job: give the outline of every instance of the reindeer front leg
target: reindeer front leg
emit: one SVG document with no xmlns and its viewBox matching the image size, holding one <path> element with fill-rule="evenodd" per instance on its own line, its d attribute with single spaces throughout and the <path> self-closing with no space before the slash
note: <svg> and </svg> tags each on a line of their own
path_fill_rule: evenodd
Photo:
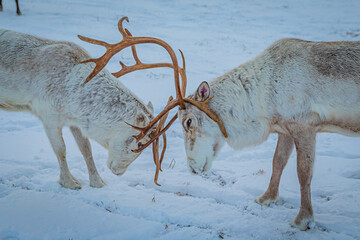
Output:
<svg viewBox="0 0 360 240">
<path fill-rule="evenodd" d="M 267 190 L 264 194 L 255 200 L 258 204 L 268 206 L 272 203 L 276 202 L 278 197 L 279 185 L 282 173 L 294 148 L 294 141 L 292 137 L 288 135 L 280 134 L 278 136 L 278 141 L 275 153 L 273 159 L 273 166 L 271 179 Z"/>
<path fill-rule="evenodd" d="M 88 138 L 84 137 L 81 132 L 79 128 L 75 127 L 70 127 L 70 129 L 73 135 L 82 154 L 85 160 L 88 169 L 90 184 L 91 187 L 100 188 L 106 185 L 99 175 L 94 162 L 92 154 L 90 142 L 89 142 Z"/>
<path fill-rule="evenodd" d="M 314 129 L 301 129 L 293 134 L 294 139 L 297 153 L 297 170 L 301 193 L 301 205 L 300 210 L 295 220 L 291 225 L 300 229 L 301 230 L 307 230 L 310 221 L 314 221 L 313 212 L 311 201 L 311 191 L 310 186 L 312 178 L 314 161 L 315 159 L 316 132 Z"/>
<path fill-rule="evenodd" d="M 59 181 L 60 185 L 66 188 L 73 189 L 80 189 L 81 185 L 79 181 L 74 177 L 73 177 L 68 168 L 68 166 L 66 160 L 66 149 L 64 141 L 62 135 L 62 129 L 56 125 L 54 124 L 44 124 L 44 127 L 52 147 L 57 157 L 59 163 L 60 169 L 60 179 Z"/>
</svg>

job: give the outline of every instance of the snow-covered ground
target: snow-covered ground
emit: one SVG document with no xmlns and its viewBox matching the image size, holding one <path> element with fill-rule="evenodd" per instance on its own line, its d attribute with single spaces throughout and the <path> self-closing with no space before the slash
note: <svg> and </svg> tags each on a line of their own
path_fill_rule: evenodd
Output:
<svg viewBox="0 0 360 240">
<path fill-rule="evenodd" d="M 124 176 L 114 176 L 106 166 L 107 151 L 92 141 L 94 156 L 99 172 L 107 184 L 103 189 L 96 189 L 89 187 L 87 170 L 83 159 L 68 129 L 63 132 L 67 147 L 67 157 L 71 172 L 83 183 L 83 189 L 76 191 L 61 188 L 58 182 L 59 166 L 39 120 L 29 114 L 0 111 L 0 239 L 202 239 L 360 239 L 360 138 L 351 138 L 333 134 L 319 134 L 318 138 L 315 168 L 312 184 L 312 197 L 316 226 L 305 233 L 291 227 L 289 223 L 295 218 L 300 206 L 300 197 L 294 152 L 281 178 L 279 203 L 263 208 L 253 200 L 265 191 L 271 175 L 272 158 L 278 137 L 272 134 L 263 145 L 241 151 L 234 151 L 226 145 L 214 162 L 212 171 L 205 175 L 193 175 L 187 169 L 181 129 L 179 123 L 174 124 L 168 134 L 169 145 L 159 178 L 160 188 L 153 183 L 154 167 L 151 151 L 147 150 L 131 165 Z M 187 60 L 188 93 L 193 92 L 201 81 L 210 80 L 257 55 L 274 41 L 284 37 L 331 41 L 344 40 L 360 40 L 360 1 L 323 0 L 319 1 L 308 0 L 296 1 L 284 0 L 256 1 L 193 1 L 134 0 L 130 1 L 48 0 L 19 1 L 23 16 L 16 16 L 14 1 L 4 0 L 4 11 L 0 13 L 0 27 L 58 40 L 72 41 L 82 46 L 95 57 L 103 52 L 102 48 L 78 40 L 77 34 L 117 43 L 121 39 L 117 29 L 117 21 L 123 16 L 129 16 L 130 22 L 125 25 L 136 36 L 151 36 L 163 39 L 172 45 L 174 49 L 182 48 Z M 124 76 L 120 80 L 146 102 L 150 100 L 154 103 L 156 112 L 160 111 L 170 94 L 175 94 L 171 71 L 166 69 L 153 69 Z M 147 62 L 169 61 L 168 57 L 159 47 L 147 46 L 138 47 L 139 57 Z M 118 59 L 131 64 L 131 56 L 127 51 L 111 62 L 107 69 L 114 71 L 118 69 Z M 168 167 L 173 159 L 177 162 L 173 168 Z"/>
</svg>

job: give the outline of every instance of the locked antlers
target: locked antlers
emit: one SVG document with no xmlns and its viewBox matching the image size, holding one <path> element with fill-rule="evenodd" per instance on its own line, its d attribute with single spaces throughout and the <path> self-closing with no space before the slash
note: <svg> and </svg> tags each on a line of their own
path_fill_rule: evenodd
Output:
<svg viewBox="0 0 360 240">
<path fill-rule="evenodd" d="M 153 143 L 153 151 L 154 161 L 156 165 L 156 172 L 154 182 L 158 185 L 157 180 L 159 169 L 161 172 L 161 164 L 166 148 L 166 140 L 165 131 L 171 126 L 178 116 L 177 114 L 171 119 L 167 125 L 163 128 L 170 110 L 178 106 L 182 109 L 185 109 L 185 101 L 195 106 L 204 112 L 217 123 L 224 136 L 228 137 L 224 126 L 218 115 L 209 108 L 208 104 L 212 97 L 209 98 L 205 101 L 198 101 L 191 99 L 185 98 L 187 80 L 185 72 L 185 61 L 183 53 L 179 50 L 181 54 L 183 62 L 183 68 L 179 68 L 176 55 L 171 47 L 164 41 L 156 38 L 146 37 L 133 37 L 129 31 L 123 28 L 122 24 L 125 19 L 129 23 L 128 17 L 124 17 L 119 20 L 118 25 L 119 31 L 124 38 L 118 43 L 112 44 L 78 35 L 81 40 L 94 44 L 103 46 L 107 49 L 105 54 L 99 58 L 95 59 L 91 59 L 81 62 L 82 63 L 94 62 L 96 65 L 91 74 L 88 76 L 83 85 L 88 82 L 102 70 L 112 57 L 123 49 L 131 46 L 133 55 L 135 61 L 135 65 L 127 66 L 124 63 L 120 62 L 121 70 L 112 74 L 116 77 L 119 77 L 131 72 L 144 69 L 163 67 L 168 67 L 174 69 L 174 75 L 176 94 L 176 99 L 170 98 L 164 109 L 145 127 L 140 127 L 129 124 L 128 125 L 141 132 L 137 135 L 132 137 L 136 138 L 137 142 L 144 138 L 154 126 L 158 123 L 156 130 L 150 134 L 150 140 L 144 144 L 139 148 L 131 151 L 138 153 L 140 152 Z M 146 64 L 141 62 L 137 55 L 135 45 L 149 43 L 161 45 L 169 54 L 173 63 L 160 63 Z M 159 137 L 163 134 L 164 142 L 164 146 L 160 160 L 158 151 L 159 141 Z M 180 74 L 182 81 L 180 89 L 180 79 L 179 74 Z"/>
</svg>

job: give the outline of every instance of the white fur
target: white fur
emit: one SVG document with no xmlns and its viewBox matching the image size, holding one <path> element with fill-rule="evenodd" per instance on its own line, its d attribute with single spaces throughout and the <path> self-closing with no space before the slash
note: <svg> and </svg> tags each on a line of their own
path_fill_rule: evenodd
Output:
<svg viewBox="0 0 360 240">
<path fill-rule="evenodd" d="M 64 187 L 73 188 L 79 188 L 80 184 L 70 173 L 66 164 L 65 147 L 62 137 L 61 129 L 65 126 L 71 127 L 72 131 L 83 154 L 89 169 L 90 185 L 96 187 L 100 187 L 104 185 L 93 162 L 90 143 L 87 138 L 93 139 L 109 150 L 108 166 L 116 174 L 123 174 L 132 161 L 136 159 L 138 155 L 130 151 L 138 147 L 132 136 L 138 133 L 123 122 L 125 121 L 131 124 L 143 126 L 153 118 L 153 112 L 151 104 L 149 108 L 106 70 L 101 71 L 97 76 L 84 86 L 81 85 L 94 67 L 94 63 L 80 64 L 78 63 L 91 57 L 81 48 L 73 43 L 53 41 L 7 30 L 0 30 L 0 108 L 9 111 L 26 111 L 35 115 L 42 121 L 47 134 L 59 161 L 60 167 L 60 182 Z"/>
</svg>

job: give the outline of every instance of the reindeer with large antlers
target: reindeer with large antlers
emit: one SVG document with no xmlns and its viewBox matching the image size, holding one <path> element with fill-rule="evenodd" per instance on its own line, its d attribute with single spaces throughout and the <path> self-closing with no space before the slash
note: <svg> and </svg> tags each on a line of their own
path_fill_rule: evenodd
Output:
<svg viewBox="0 0 360 240">
<path fill-rule="evenodd" d="M 160 67 L 172 67 L 176 78 L 180 72 L 185 80 L 185 70 L 178 67 L 176 56 L 170 46 L 160 39 L 145 37 L 132 37 L 129 31 L 122 27 L 123 20 L 129 20 L 125 17 L 119 21 L 119 30 L 123 37 L 122 42 L 111 44 L 79 36 L 82 40 L 103 46 L 107 48 L 107 52 L 98 59 L 90 59 L 89 55 L 80 47 L 70 42 L 53 41 L 7 30 L 0 30 L 0 109 L 11 111 L 23 111 L 32 113 L 41 120 L 59 163 L 60 169 L 60 183 L 64 188 L 77 189 L 81 187 L 80 182 L 70 173 L 66 160 L 66 150 L 64 141 L 62 137 L 62 128 L 68 125 L 87 164 L 91 187 L 101 187 L 105 185 L 98 173 L 93 160 L 89 138 L 93 139 L 109 150 L 107 165 L 115 175 L 122 175 L 128 167 L 139 155 L 140 151 L 135 152 L 130 150 L 143 146 L 152 136 L 157 136 L 165 123 L 167 114 L 162 116 L 159 123 L 155 124 L 142 136 L 143 140 L 137 141 L 132 136 L 138 132 L 129 125 L 146 126 L 153 118 L 153 108 L 151 104 L 146 105 L 115 78 L 136 70 Z M 152 43 L 159 45 L 169 52 L 173 63 L 145 64 L 139 61 L 134 44 Z M 137 63 L 133 66 L 126 66 L 122 63 L 122 70 L 111 75 L 106 69 L 102 70 L 113 55 L 127 47 L 132 47 L 134 58 Z M 164 147 L 159 158 L 159 137 L 153 142 L 153 154 L 156 167 L 155 182 L 156 184 L 166 146 L 166 134 L 161 133 L 164 139 Z"/>
<path fill-rule="evenodd" d="M 292 225 L 302 230 L 308 229 L 309 222 L 313 221 L 313 213 L 310 187 L 315 157 L 316 132 L 329 132 L 338 133 L 350 136 L 360 136 L 360 42 L 312 42 L 295 39 L 283 39 L 276 42 L 253 60 L 241 65 L 208 83 L 202 82 L 195 93 L 188 98 L 178 94 L 176 100 L 171 101 L 159 115 L 153 119 L 150 124 L 142 128 L 135 127 L 141 132 L 136 137 L 137 141 L 141 140 L 154 125 L 171 109 L 178 105 L 180 109 L 173 119 L 178 116 L 183 128 L 188 166 L 194 173 L 208 171 L 211 167 L 213 160 L 226 141 L 234 149 L 241 149 L 248 146 L 258 145 L 267 139 L 270 133 L 278 133 L 278 142 L 273 161 L 273 170 L 268 189 L 262 196 L 256 199 L 259 204 L 266 205 L 277 201 L 279 184 L 282 172 L 295 146 L 297 153 L 297 169 L 301 192 L 301 205 L 300 210 Z M 139 152 L 167 130 L 173 121 L 171 121 L 166 127 L 135 152 Z M 179 83 L 175 82 L 176 90 L 180 92 Z"/>
</svg>

